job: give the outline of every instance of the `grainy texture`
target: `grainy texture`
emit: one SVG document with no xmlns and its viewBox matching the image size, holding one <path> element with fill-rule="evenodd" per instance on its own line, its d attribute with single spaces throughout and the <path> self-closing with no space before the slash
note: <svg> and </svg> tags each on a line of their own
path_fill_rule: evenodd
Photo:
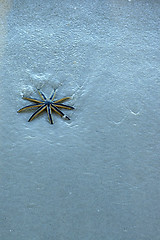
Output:
<svg viewBox="0 0 160 240">
<path fill-rule="evenodd" d="M 0 45 L 1 49 L 0 58 L 1 65 L 0 82 L 0 201 L 0 239 L 7 240 L 110 240 L 159 240 L 160 232 L 160 203 L 160 84 L 160 51 L 159 46 L 160 32 L 160 2 L 155 0 L 120 0 L 62 0 L 58 1 L 52 0 L 16 0 L 12 2 L 7 1 L 0 1 L 1 23 Z M 31 113 L 27 112 L 19 116 L 16 112 L 24 103 L 21 96 L 35 97 L 39 88 L 48 95 L 53 88 L 57 89 L 57 98 L 68 96 L 73 96 L 72 103 L 76 110 L 66 112 L 71 119 L 70 123 L 54 117 L 55 125 L 48 124 L 47 116 L 43 115 L 30 123 L 26 122 Z"/>
</svg>

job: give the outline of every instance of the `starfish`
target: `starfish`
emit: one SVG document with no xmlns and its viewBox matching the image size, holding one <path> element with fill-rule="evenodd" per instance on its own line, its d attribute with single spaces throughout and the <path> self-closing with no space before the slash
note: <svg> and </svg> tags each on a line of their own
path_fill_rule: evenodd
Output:
<svg viewBox="0 0 160 240">
<path fill-rule="evenodd" d="M 39 107 L 38 108 L 29 119 L 28 122 L 29 122 L 35 118 L 39 114 L 46 109 L 47 110 L 48 118 L 50 123 L 53 124 L 52 111 L 56 112 L 58 114 L 62 117 L 69 120 L 71 119 L 63 113 L 63 112 L 58 109 L 61 108 L 67 109 L 71 110 L 75 108 L 74 107 L 67 105 L 62 104 L 61 102 L 63 102 L 71 98 L 69 97 L 65 97 L 61 99 L 54 101 L 55 96 L 57 91 L 53 90 L 49 98 L 46 97 L 42 91 L 38 90 L 38 92 L 42 100 L 34 99 L 36 98 L 23 97 L 23 99 L 30 101 L 35 103 L 36 104 L 28 105 L 22 108 L 17 111 L 18 113 L 24 110 L 30 109 Z"/>
</svg>

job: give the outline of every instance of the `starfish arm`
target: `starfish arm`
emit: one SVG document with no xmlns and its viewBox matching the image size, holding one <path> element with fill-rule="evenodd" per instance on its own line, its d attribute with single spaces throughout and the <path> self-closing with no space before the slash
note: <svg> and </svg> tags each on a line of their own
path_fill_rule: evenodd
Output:
<svg viewBox="0 0 160 240">
<path fill-rule="evenodd" d="M 58 103 L 71 99 L 71 97 L 67 97 L 54 101 L 54 103 Z"/>
<path fill-rule="evenodd" d="M 41 104 L 35 104 L 33 105 L 29 105 L 22 108 L 17 111 L 18 113 L 24 110 L 31 109 L 29 108 L 39 107 L 43 105 Z"/>
<path fill-rule="evenodd" d="M 45 101 L 47 99 L 43 92 L 39 90 L 38 91 L 38 92 L 43 101 Z"/>
<path fill-rule="evenodd" d="M 74 107 L 67 105 L 61 104 L 57 104 L 53 103 L 53 105 L 57 107 L 71 110 L 75 108 Z"/>
<path fill-rule="evenodd" d="M 51 113 L 51 109 L 49 105 L 47 105 L 47 110 L 48 118 L 51 124 L 55 123 L 53 121 L 53 119 Z"/>
<path fill-rule="evenodd" d="M 48 107 L 46 105 L 42 105 L 41 107 L 36 110 L 34 114 L 30 117 L 28 121 L 30 122 L 32 120 L 39 114 L 44 110 L 46 109 L 44 108 Z"/>
<path fill-rule="evenodd" d="M 33 98 L 23 97 L 24 100 L 27 100 L 33 102 L 39 103 L 43 103 L 43 101 Z"/>
<path fill-rule="evenodd" d="M 56 90 L 53 90 L 51 94 L 49 99 L 52 101 L 53 101 L 56 95 Z"/>
<path fill-rule="evenodd" d="M 51 105 L 51 108 L 58 114 L 62 117 L 64 117 L 69 120 L 71 119 L 67 116 L 56 107 L 57 106 Z"/>
</svg>

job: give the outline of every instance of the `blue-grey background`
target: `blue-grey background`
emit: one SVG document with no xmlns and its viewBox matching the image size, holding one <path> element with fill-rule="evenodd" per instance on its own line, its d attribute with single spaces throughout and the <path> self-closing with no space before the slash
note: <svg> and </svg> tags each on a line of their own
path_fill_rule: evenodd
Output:
<svg viewBox="0 0 160 240">
<path fill-rule="evenodd" d="M 5 240 L 98 240 L 160 240 L 160 105 L 160 0 L 54 0 L 2 0 L 0 4 L 0 161 L 0 239 Z M 28 111 L 18 114 L 16 110 L 29 103 L 22 99 L 22 96 L 38 97 L 37 88 L 43 90 L 48 96 L 53 88 L 57 88 L 57 98 L 68 96 L 73 98 L 67 103 L 75 107 L 74 111 L 64 111 L 71 119 L 70 123 L 54 115 L 54 125 L 50 125 L 45 113 L 28 124 L 27 120 L 34 111 Z"/>
</svg>

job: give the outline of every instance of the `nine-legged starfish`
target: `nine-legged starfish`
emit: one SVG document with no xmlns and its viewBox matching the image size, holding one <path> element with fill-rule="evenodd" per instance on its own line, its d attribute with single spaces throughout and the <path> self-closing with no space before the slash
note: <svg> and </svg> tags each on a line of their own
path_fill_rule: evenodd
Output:
<svg viewBox="0 0 160 240">
<path fill-rule="evenodd" d="M 74 107 L 67 105 L 62 104 L 61 102 L 65 101 L 71 98 L 69 97 L 65 97 L 59 100 L 54 101 L 55 95 L 56 95 L 56 91 L 54 90 L 51 94 L 49 98 L 46 98 L 46 97 L 43 92 L 39 90 L 38 92 L 42 100 L 40 100 L 33 98 L 23 97 L 23 99 L 30 101 L 35 103 L 36 104 L 29 105 L 22 108 L 17 111 L 18 113 L 24 110 L 26 110 L 32 108 L 38 108 L 34 113 L 29 119 L 28 121 L 30 122 L 32 120 L 39 114 L 46 109 L 47 109 L 48 118 L 50 123 L 53 124 L 52 111 L 56 112 L 58 114 L 62 117 L 69 120 L 71 119 L 62 112 L 58 108 L 70 109 L 68 110 L 74 109 Z"/>
</svg>

